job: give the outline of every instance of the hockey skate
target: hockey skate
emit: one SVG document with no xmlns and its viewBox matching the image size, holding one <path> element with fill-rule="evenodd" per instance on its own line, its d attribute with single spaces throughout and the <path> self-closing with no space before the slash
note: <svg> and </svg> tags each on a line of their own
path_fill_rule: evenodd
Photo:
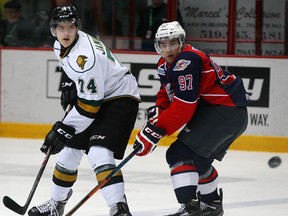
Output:
<svg viewBox="0 0 288 216">
<path fill-rule="evenodd" d="M 132 216 L 132 215 L 129 210 L 129 208 L 127 204 L 128 203 L 123 202 L 119 202 L 117 203 L 113 206 L 111 207 L 110 212 L 110 216 Z"/>
<path fill-rule="evenodd" d="M 222 205 L 223 196 L 223 192 L 221 188 L 219 190 L 219 199 L 212 201 L 214 202 L 206 203 L 200 202 L 201 214 L 201 216 L 220 216 L 224 215 L 223 204 Z"/>
<path fill-rule="evenodd" d="M 31 216 L 61 216 L 63 215 L 65 206 L 68 200 L 72 195 L 72 189 L 71 189 L 68 194 L 66 199 L 62 201 L 55 201 L 51 199 L 38 206 L 33 207 L 29 210 L 28 215 Z"/>
<path fill-rule="evenodd" d="M 190 200 L 187 204 L 182 204 L 180 208 L 176 213 L 167 215 L 165 216 L 201 216 L 201 212 L 199 200 L 195 199 L 197 200 L 192 199 L 194 200 Z"/>
</svg>

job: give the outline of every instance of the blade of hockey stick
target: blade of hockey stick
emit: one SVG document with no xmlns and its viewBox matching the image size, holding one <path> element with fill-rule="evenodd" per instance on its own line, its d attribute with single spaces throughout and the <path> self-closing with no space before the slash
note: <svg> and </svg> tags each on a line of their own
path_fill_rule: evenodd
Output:
<svg viewBox="0 0 288 216">
<path fill-rule="evenodd" d="M 124 159 L 123 159 L 121 163 L 113 169 L 113 171 L 108 175 L 96 186 L 80 201 L 64 216 L 70 216 L 78 210 L 89 198 L 106 184 L 121 168 L 133 157 L 138 153 L 142 146 L 140 144 L 135 147 L 135 149 Z"/>
<path fill-rule="evenodd" d="M 12 199 L 10 197 L 6 196 L 3 197 L 3 203 L 6 207 L 15 212 L 21 215 L 24 215 L 26 212 L 33 197 L 39 183 L 41 179 L 43 173 L 47 164 L 51 154 L 50 152 L 51 148 L 49 148 L 43 161 L 40 169 L 33 184 L 32 188 L 24 205 L 25 206 L 21 206 Z M 65 111 L 65 113 L 62 119 L 63 120 L 71 109 L 72 109 L 72 105 L 68 105 Z"/>
<path fill-rule="evenodd" d="M 37 175 L 31 190 L 25 203 L 24 206 L 21 206 L 14 201 L 14 200 L 7 196 L 4 196 L 3 199 L 3 203 L 6 207 L 15 212 L 21 215 L 24 215 L 26 212 L 34 194 L 39 183 L 46 166 L 48 162 L 50 155 L 50 148 L 49 148 L 45 157 L 43 161 L 40 169 Z"/>
</svg>

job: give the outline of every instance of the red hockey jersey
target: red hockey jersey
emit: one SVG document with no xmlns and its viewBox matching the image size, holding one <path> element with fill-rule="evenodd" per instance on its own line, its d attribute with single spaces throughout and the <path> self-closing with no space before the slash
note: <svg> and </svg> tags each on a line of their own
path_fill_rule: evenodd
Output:
<svg viewBox="0 0 288 216">
<path fill-rule="evenodd" d="M 186 44 L 183 50 L 171 64 L 168 64 L 162 56 L 158 62 L 158 73 L 161 83 L 161 87 L 157 94 L 156 105 L 165 109 L 158 118 L 156 125 L 165 130 L 167 135 L 170 135 L 184 125 L 192 118 L 197 106 L 199 100 L 203 100 L 208 104 L 212 106 L 220 105 L 225 106 L 246 106 L 249 101 L 249 97 L 245 90 L 242 79 L 239 77 L 223 69 L 218 65 L 207 55 L 201 51 L 194 48 L 190 45 Z"/>
</svg>

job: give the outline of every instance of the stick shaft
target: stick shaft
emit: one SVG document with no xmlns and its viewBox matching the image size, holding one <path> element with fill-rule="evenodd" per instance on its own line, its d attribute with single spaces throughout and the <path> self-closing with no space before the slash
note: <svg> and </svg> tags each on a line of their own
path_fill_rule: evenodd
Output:
<svg viewBox="0 0 288 216">
<path fill-rule="evenodd" d="M 29 205 L 36 190 L 42 176 L 48 162 L 50 157 L 51 153 L 50 154 L 51 147 L 50 147 L 47 152 L 45 157 L 43 161 L 40 169 L 37 175 L 31 190 L 29 194 L 26 202 L 25 205 L 28 208 Z"/>
</svg>

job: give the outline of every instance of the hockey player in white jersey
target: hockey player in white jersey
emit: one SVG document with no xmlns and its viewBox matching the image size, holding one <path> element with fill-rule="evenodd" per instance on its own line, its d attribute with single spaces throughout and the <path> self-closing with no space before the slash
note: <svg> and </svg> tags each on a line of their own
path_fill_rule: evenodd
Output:
<svg viewBox="0 0 288 216">
<path fill-rule="evenodd" d="M 62 68 L 72 84 L 64 86 L 65 90 L 62 94 L 62 103 L 65 106 L 72 101 L 76 103 L 62 122 L 56 122 L 45 138 L 41 151 L 45 153 L 51 148 L 50 152 L 54 154 L 58 153 L 52 180 L 52 187 L 50 200 L 31 208 L 28 213 L 29 216 L 60 216 L 64 214 L 64 207 L 72 193 L 72 187 L 77 178 L 77 172 L 82 156 L 86 153 L 97 180 L 99 182 L 105 178 L 116 166 L 115 159 L 122 159 L 132 130 L 136 120 L 140 98 L 138 87 L 135 77 L 121 64 L 103 43 L 80 30 L 81 23 L 75 6 L 70 5 L 54 8 L 50 25 L 52 34 L 57 38 L 54 45 L 54 51 L 61 64 Z M 110 216 L 131 216 L 126 199 L 122 172 L 120 170 L 101 190 L 110 210 Z"/>
</svg>

